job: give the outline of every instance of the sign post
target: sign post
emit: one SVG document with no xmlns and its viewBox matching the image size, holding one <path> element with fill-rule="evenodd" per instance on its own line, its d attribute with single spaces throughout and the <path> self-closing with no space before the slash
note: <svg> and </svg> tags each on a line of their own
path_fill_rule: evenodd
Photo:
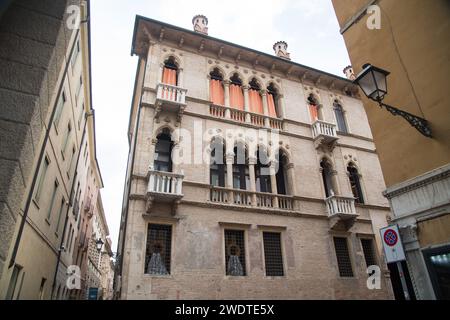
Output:
<svg viewBox="0 0 450 320">
<path fill-rule="evenodd" d="M 397 225 L 393 225 L 380 229 L 380 233 L 383 241 L 383 246 L 387 263 L 396 263 L 398 270 L 405 299 L 410 301 L 410 298 L 406 282 L 404 271 L 402 265 L 402 261 L 406 260 L 404 251 L 400 236 L 399 230 Z"/>
</svg>

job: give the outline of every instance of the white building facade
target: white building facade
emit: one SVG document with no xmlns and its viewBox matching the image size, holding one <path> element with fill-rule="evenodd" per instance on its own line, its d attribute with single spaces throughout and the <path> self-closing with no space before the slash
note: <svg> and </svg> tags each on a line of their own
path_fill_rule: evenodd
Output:
<svg viewBox="0 0 450 320">
<path fill-rule="evenodd" d="M 207 19 L 203 16 L 194 17 L 194 32 L 138 16 L 133 37 L 132 53 L 139 57 L 128 132 L 130 148 L 119 239 L 115 286 L 115 298 L 127 299 L 392 299 L 389 277 L 383 258 L 378 230 L 386 225 L 390 213 L 387 201 L 382 194 L 385 186 L 367 119 L 355 86 L 348 80 L 292 62 L 285 41 L 274 44 L 275 57 L 208 36 Z M 367 269 L 372 264 L 380 267 L 380 289 L 369 288 Z"/>
</svg>

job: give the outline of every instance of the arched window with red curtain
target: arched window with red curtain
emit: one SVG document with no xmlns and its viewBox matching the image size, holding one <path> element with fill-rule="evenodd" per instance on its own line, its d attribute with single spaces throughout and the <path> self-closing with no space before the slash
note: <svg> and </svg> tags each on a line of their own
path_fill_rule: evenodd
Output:
<svg viewBox="0 0 450 320">
<path fill-rule="evenodd" d="M 317 100 L 313 94 L 310 94 L 308 97 L 308 102 L 309 112 L 311 117 L 311 121 L 314 122 L 318 120 L 320 120 L 319 117 L 319 105 Z"/>
<path fill-rule="evenodd" d="M 163 73 L 162 78 L 162 83 L 177 86 L 178 80 L 178 67 L 175 61 L 175 57 L 169 57 L 164 63 Z"/>
<path fill-rule="evenodd" d="M 214 69 L 210 74 L 210 100 L 211 100 L 213 104 L 223 106 L 225 105 L 224 98 L 224 96 L 223 77 L 218 68 L 214 68 Z"/>
<path fill-rule="evenodd" d="M 240 110 L 244 111 L 244 97 L 242 89 L 242 81 L 236 73 L 230 78 L 230 107 Z"/>
<path fill-rule="evenodd" d="M 249 95 L 250 111 L 254 113 L 264 114 L 263 113 L 263 107 L 262 98 L 260 93 L 261 87 L 258 82 L 254 77 L 249 84 L 250 88 L 249 91 Z"/>
<path fill-rule="evenodd" d="M 267 88 L 267 101 L 269 116 L 272 117 L 279 117 L 278 105 L 278 101 L 279 97 L 278 96 L 278 92 L 274 85 L 271 83 Z"/>
</svg>

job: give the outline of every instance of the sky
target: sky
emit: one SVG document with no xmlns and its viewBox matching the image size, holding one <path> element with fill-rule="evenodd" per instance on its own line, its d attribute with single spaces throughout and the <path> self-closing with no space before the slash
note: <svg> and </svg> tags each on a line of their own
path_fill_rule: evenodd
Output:
<svg viewBox="0 0 450 320">
<path fill-rule="evenodd" d="M 205 14 L 209 21 L 209 35 L 273 55 L 272 45 L 277 41 L 282 40 L 286 41 L 293 61 L 343 77 L 342 69 L 350 63 L 343 39 L 339 32 L 339 26 L 330 0 L 221 0 L 157 0 L 92 0 L 91 7 L 92 91 L 96 120 L 97 155 L 104 183 L 101 193 L 114 251 L 116 250 L 120 221 L 127 158 L 129 149 L 127 137 L 128 121 L 138 57 L 130 55 L 135 16 L 140 15 L 192 30 L 192 17 L 196 14 Z"/>
</svg>

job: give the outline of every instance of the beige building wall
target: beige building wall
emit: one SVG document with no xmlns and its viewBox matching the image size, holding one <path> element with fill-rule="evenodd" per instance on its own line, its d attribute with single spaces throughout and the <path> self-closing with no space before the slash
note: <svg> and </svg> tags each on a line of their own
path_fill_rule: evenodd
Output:
<svg viewBox="0 0 450 320">
<path fill-rule="evenodd" d="M 126 186 L 118 251 L 122 268 L 116 279 L 116 289 L 122 299 L 243 299 L 247 298 L 274 299 L 304 299 L 391 298 L 389 285 L 377 230 L 387 224 L 386 218 L 389 214 L 388 202 L 382 195 L 385 185 L 366 115 L 360 99 L 320 85 L 316 82 L 295 80 L 279 72 L 270 73 L 243 62 L 235 63 L 165 42 L 151 42 L 148 54 L 139 63 L 130 121 L 130 153 L 126 185 L 130 184 L 129 194 Z M 253 77 L 257 77 L 264 88 L 272 81 L 279 88 L 284 117 L 284 130 L 280 131 L 279 146 L 288 154 L 293 180 L 290 190 L 294 200 L 294 210 L 267 209 L 210 202 L 209 167 L 203 160 L 189 164 L 183 163 L 175 166 L 174 173 L 184 173 L 183 194 L 175 214 L 172 215 L 173 206 L 155 200 L 148 213 L 147 191 L 149 166 L 153 164 L 156 136 L 165 126 L 172 131 L 182 128 L 193 134 L 197 129 L 201 134 L 190 138 L 199 149 L 207 150 L 211 138 L 203 139 L 202 134 L 212 129 L 224 133 L 228 130 L 260 129 L 254 126 L 217 118 L 210 114 L 209 81 L 207 75 L 216 67 L 223 71 L 225 80 L 238 71 L 245 85 Z M 324 200 L 325 196 L 320 169 L 320 161 L 324 155 L 329 157 L 336 172 L 337 195 L 352 196 L 346 168 L 350 160 L 356 164 L 361 174 L 365 204 L 356 206 L 358 216 L 352 228 L 346 231 L 335 231 L 331 229 Z M 322 116 L 325 121 L 335 123 L 332 101 L 337 98 L 344 108 L 349 134 L 340 135 L 336 146 L 332 151 L 315 149 L 306 99 L 311 91 L 320 99 Z M 179 124 L 175 112 L 162 111 L 155 119 L 156 87 L 161 76 L 161 65 L 170 56 L 175 57 L 181 71 L 179 86 L 187 89 L 186 106 Z M 172 225 L 171 275 L 167 276 L 152 276 L 144 273 L 148 223 Z M 225 276 L 224 228 L 245 230 L 247 277 Z M 281 231 L 283 260 L 285 277 L 265 277 L 262 241 L 262 230 Z M 383 272 L 381 290 L 369 290 L 366 286 L 365 262 L 360 238 L 374 239 L 377 245 L 376 256 Z M 355 277 L 343 278 L 339 276 L 333 242 L 333 235 L 347 237 Z M 193 155 L 196 147 L 191 145 L 182 154 Z"/>
<path fill-rule="evenodd" d="M 88 189 L 89 177 L 95 180 L 93 184 L 97 190 L 102 184 L 95 153 L 95 136 L 92 115 L 90 84 L 90 66 L 88 26 L 83 24 L 73 32 L 63 23 L 60 29 L 60 35 L 66 42 L 66 46 L 58 47 L 60 63 L 50 63 L 55 83 L 54 88 L 47 88 L 49 97 L 48 104 L 48 112 L 41 113 L 41 123 L 49 132 L 47 140 L 45 129 L 34 138 L 38 142 L 35 146 L 32 170 L 27 183 L 28 188 L 22 199 L 23 205 L 31 192 L 32 196 L 23 231 L 21 235 L 17 253 L 12 267 L 5 266 L 0 282 L 0 297 L 11 299 L 67 299 L 69 295 L 66 268 L 74 263 L 72 257 L 76 245 L 75 240 L 77 235 L 80 210 L 73 200 L 76 187 L 79 183 L 81 189 Z M 87 16 L 88 2 L 83 2 L 80 8 L 82 17 Z M 21 218 L 17 220 L 13 239 L 17 239 Z M 38 166 L 40 147 L 44 149 L 42 164 Z M 37 179 L 34 189 L 31 188 L 31 181 L 36 172 Z M 11 257 L 14 247 L 10 246 L 7 257 Z M 61 249 L 61 258 L 58 264 L 58 254 Z M 82 152 L 87 149 L 84 157 Z M 56 281 L 53 280 L 57 271 Z"/>
</svg>

